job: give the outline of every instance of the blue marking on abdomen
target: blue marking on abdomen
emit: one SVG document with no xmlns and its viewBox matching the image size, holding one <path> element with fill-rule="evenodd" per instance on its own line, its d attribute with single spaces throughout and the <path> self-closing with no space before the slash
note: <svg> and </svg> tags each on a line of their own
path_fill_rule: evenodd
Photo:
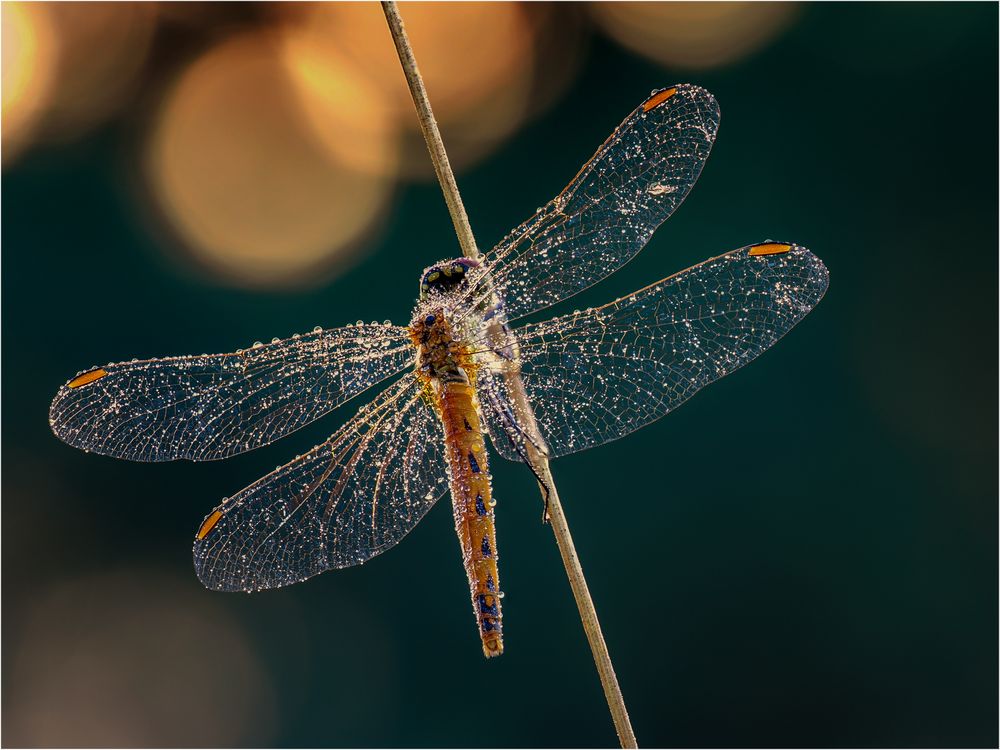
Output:
<svg viewBox="0 0 1000 750">
<path fill-rule="evenodd" d="M 481 552 L 483 556 L 487 558 L 492 557 L 492 552 L 490 542 L 488 536 L 484 536 L 482 540 L 481 547 Z"/>
<path fill-rule="evenodd" d="M 480 468 L 474 454 L 470 450 L 468 457 L 471 469 L 474 474 L 480 473 Z"/>
<path fill-rule="evenodd" d="M 498 619 L 492 620 L 484 618 L 482 621 L 482 631 L 485 633 L 494 631 L 499 633 L 502 629 L 501 621 Z"/>
<path fill-rule="evenodd" d="M 487 515 L 487 510 L 483 499 L 481 493 L 477 493 L 476 500 L 476 510 L 478 515 L 483 516 Z"/>
<path fill-rule="evenodd" d="M 499 614 L 495 597 L 491 597 L 494 601 L 493 605 L 486 605 L 486 595 L 479 594 L 478 599 L 479 607 L 481 614 L 485 615 L 496 616 Z"/>
</svg>

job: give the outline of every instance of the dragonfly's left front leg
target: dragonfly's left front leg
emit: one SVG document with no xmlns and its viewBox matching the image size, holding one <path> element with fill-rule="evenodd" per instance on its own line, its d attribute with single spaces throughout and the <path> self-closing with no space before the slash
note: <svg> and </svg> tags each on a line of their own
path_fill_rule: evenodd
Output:
<svg viewBox="0 0 1000 750">
<path fill-rule="evenodd" d="M 485 422 L 489 425 L 494 446 L 505 457 L 523 461 L 531 471 L 542 490 L 544 502 L 542 522 L 548 522 L 549 497 L 550 489 L 543 478 L 540 463 L 549 458 L 549 449 L 541 435 L 523 390 L 519 372 L 508 373 L 482 372 L 479 381 L 480 402 L 485 413 Z M 506 446 L 500 436 L 495 434 L 499 429 L 506 438 Z M 504 446 L 509 447 L 514 453 L 503 450 Z"/>
</svg>

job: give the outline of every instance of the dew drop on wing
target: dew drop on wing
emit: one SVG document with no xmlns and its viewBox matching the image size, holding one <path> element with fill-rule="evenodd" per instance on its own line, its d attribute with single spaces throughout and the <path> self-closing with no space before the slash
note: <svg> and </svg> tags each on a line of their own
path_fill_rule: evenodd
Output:
<svg viewBox="0 0 1000 750">
<path fill-rule="evenodd" d="M 321 333 L 323 329 L 322 328 L 322 327 L 318 325 L 313 328 L 313 332 L 316 333 Z"/>
<path fill-rule="evenodd" d="M 647 193 L 651 195 L 657 196 L 676 192 L 677 188 L 660 182 L 651 184 L 647 189 Z"/>
</svg>

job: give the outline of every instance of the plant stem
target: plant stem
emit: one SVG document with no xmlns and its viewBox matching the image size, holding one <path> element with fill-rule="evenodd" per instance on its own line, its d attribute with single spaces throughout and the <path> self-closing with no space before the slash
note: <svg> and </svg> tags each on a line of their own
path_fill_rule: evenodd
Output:
<svg viewBox="0 0 1000 750">
<path fill-rule="evenodd" d="M 382 7 L 417 111 L 419 123 L 458 238 L 464 255 L 473 260 L 480 256 L 474 237 L 429 100 L 415 57 L 395 2 L 382 2 Z"/>
<path fill-rule="evenodd" d="M 576 602 L 618 736 L 622 748 L 636 748 L 637 744 L 591 596 L 574 544 L 547 458 L 528 442 L 529 459 L 539 479 L 540 489 L 547 502 L 548 515 Z M 474 259 L 479 258 L 479 252 L 412 49 L 395 2 L 383 1 L 382 6 L 417 112 L 421 128 L 461 246 L 465 256 Z M 505 375 L 519 413 L 534 425 L 534 416 L 518 373 Z"/>
</svg>

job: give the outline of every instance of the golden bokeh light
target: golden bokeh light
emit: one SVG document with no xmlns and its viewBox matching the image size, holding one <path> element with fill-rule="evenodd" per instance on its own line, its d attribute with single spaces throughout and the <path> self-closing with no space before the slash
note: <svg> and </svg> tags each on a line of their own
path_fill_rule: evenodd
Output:
<svg viewBox="0 0 1000 750">
<path fill-rule="evenodd" d="M 302 105 L 311 90 L 308 75 L 288 63 L 289 56 L 301 62 L 301 49 L 282 32 L 252 31 L 216 45 L 186 69 L 167 96 L 148 143 L 147 171 L 152 193 L 159 208 L 191 256 L 218 275 L 244 286 L 279 288 L 320 285 L 332 269 L 345 265 L 381 215 L 391 192 L 392 177 L 354 169 L 329 148 L 330 139 L 342 138 L 348 143 L 358 143 L 358 129 L 348 118 L 330 120 L 326 136 L 317 138 L 315 119 L 307 116 L 311 106 L 320 111 L 323 104 Z M 363 135 L 371 162 L 390 163 L 391 135 L 373 130 Z M 339 92 L 345 98 L 355 91 L 349 81 Z M 322 76 L 337 74 L 324 69 Z"/>
<path fill-rule="evenodd" d="M 400 9 L 455 169 L 462 169 L 490 152 L 526 118 L 535 71 L 535 29 L 525 7 L 517 3 L 455 3 L 408 2 Z M 407 175 L 429 178 L 433 175 L 406 84 L 381 8 L 377 3 L 324 3 L 290 7 L 290 22 L 310 28 L 312 37 L 324 40 L 320 50 L 334 50 L 338 60 L 353 66 L 359 76 L 367 80 L 378 98 L 377 109 L 389 113 L 403 137 L 402 170 Z"/>
<path fill-rule="evenodd" d="M 525 6 L 528 10 L 535 47 L 535 67 L 529 111 L 529 118 L 533 118 L 546 111 L 568 90 L 579 72 L 590 31 L 589 26 L 583 14 L 577 8 L 565 9 L 558 3 L 538 3 Z"/>
<path fill-rule="evenodd" d="M 15 646 L 9 655 L 10 689 L 5 697 L 4 741 L 10 746 L 61 747 L 239 746 L 265 744 L 278 725 L 275 700 L 268 675 L 257 657 L 255 645 L 218 599 L 192 584 L 151 568 L 132 569 L 74 578 L 37 593 L 29 609 L 14 614 Z"/>
<path fill-rule="evenodd" d="M 396 117 L 385 98 L 373 83 L 366 77 L 311 25 L 295 25 L 282 32 L 284 60 L 304 115 L 316 138 L 342 163 L 362 171 L 396 175 L 399 161 L 399 146 Z"/>
<path fill-rule="evenodd" d="M 585 6 L 598 25 L 611 36 L 628 48 L 662 64 L 683 69 L 709 69 L 735 62 L 760 49 L 777 37 L 796 15 L 798 9 L 794 3 L 736 2 L 598 2 Z"/>
<path fill-rule="evenodd" d="M 58 55 L 51 19 L 51 6 L 37 3 L 5 2 L 0 7 L 2 14 L 2 115 L 3 165 L 7 165 L 30 141 L 35 124 L 43 113 L 51 95 Z"/>
<path fill-rule="evenodd" d="M 144 75 L 154 83 L 133 121 L 147 126 L 143 162 L 150 201 L 172 248 L 221 280 L 251 288 L 287 288 L 319 285 L 350 262 L 375 233 L 399 177 L 433 180 L 433 171 L 391 37 L 378 2 L 279 5 L 229 11 L 216 6 L 165 6 L 157 4 L 4 4 L 4 164 L 27 143 L 76 137 L 131 105 Z M 405 4 L 406 23 L 456 172 L 490 155 L 528 119 L 552 103 L 573 79 L 582 42 L 580 15 L 514 3 Z M 147 67 L 154 35 L 161 27 L 165 34 L 206 32 L 200 54 L 166 77 L 161 49 Z"/>
<path fill-rule="evenodd" d="M 48 6 L 59 47 L 59 60 L 52 97 L 46 108 L 44 130 L 45 138 L 65 139 L 76 137 L 114 113 L 133 89 L 147 56 L 157 20 L 157 7 L 154 3 L 114 2 L 90 2 L 86 3 L 54 3 Z"/>
</svg>

